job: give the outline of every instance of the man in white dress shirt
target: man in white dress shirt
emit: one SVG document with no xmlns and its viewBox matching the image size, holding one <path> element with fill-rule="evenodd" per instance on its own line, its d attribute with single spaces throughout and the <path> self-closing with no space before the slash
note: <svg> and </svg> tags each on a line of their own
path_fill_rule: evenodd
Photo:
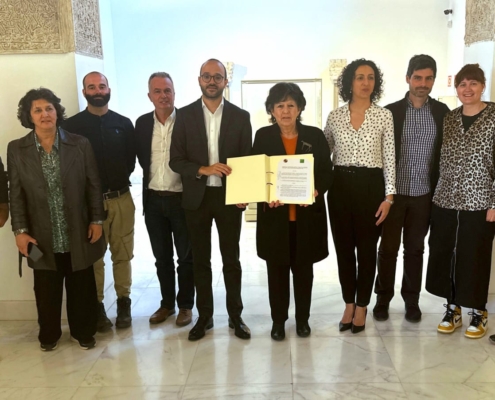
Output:
<svg viewBox="0 0 495 400">
<path fill-rule="evenodd" d="M 192 253 L 187 228 L 184 211 L 181 205 L 182 197 L 182 184 L 180 175 L 172 171 L 169 166 L 171 138 L 176 116 L 176 110 L 174 106 L 175 94 L 172 78 L 166 72 L 156 72 L 151 75 L 148 82 L 149 91 L 148 96 L 155 108 L 153 112 L 140 116 L 136 122 L 136 142 L 138 159 L 143 171 L 143 210 L 153 252 L 162 296 L 160 307 L 150 318 L 150 323 L 154 324 L 162 322 L 175 313 L 175 303 L 177 302 L 179 311 L 176 321 L 177 326 L 185 326 L 192 321 L 192 308 L 194 304 L 194 286 Z M 173 242 L 177 253 L 178 291 L 176 295 L 174 253 Z"/>
</svg>

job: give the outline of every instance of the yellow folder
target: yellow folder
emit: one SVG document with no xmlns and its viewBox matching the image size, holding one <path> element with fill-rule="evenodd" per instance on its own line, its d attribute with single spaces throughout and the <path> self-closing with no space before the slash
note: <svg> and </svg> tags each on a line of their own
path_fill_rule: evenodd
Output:
<svg viewBox="0 0 495 400">
<path fill-rule="evenodd" d="M 300 155 L 291 155 L 273 156 L 259 155 L 231 158 L 227 159 L 227 164 L 232 170 L 231 174 L 226 178 L 226 205 L 247 203 L 279 201 L 285 204 L 314 204 L 314 159 L 312 154 L 302 154 Z"/>
</svg>

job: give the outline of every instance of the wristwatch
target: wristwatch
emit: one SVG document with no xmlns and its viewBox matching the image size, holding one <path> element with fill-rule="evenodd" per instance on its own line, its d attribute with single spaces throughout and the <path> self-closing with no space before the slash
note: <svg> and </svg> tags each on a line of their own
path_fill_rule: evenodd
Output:
<svg viewBox="0 0 495 400">
<path fill-rule="evenodd" d="M 394 203 L 394 201 L 389 199 L 386 197 L 385 197 L 384 201 L 390 204 L 391 205 L 395 204 Z"/>
<path fill-rule="evenodd" d="M 22 229 L 18 229 L 13 232 L 15 237 L 16 236 L 17 236 L 23 233 L 28 233 L 28 229 L 26 228 L 20 228 Z"/>
</svg>

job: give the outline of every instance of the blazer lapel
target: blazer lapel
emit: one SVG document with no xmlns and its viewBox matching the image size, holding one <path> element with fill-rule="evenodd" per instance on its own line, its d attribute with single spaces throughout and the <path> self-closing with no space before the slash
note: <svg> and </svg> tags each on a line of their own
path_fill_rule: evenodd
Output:
<svg viewBox="0 0 495 400">
<path fill-rule="evenodd" d="M 21 144 L 22 157 L 21 158 L 35 178 L 37 180 L 44 182 L 44 178 L 41 166 L 41 161 L 40 156 L 37 149 L 34 138 L 34 131 L 33 131 L 23 138 Z"/>
<path fill-rule="evenodd" d="M 224 105 L 223 109 L 220 129 L 219 138 L 219 155 L 221 159 L 222 159 L 221 153 L 222 155 L 223 148 L 227 134 L 231 116 L 232 112 L 231 104 L 226 100 L 224 100 Z"/>
<path fill-rule="evenodd" d="M 61 180 L 63 181 L 68 173 L 78 154 L 77 146 L 76 145 L 63 129 L 59 129 L 59 146 L 60 162 Z"/>
<path fill-rule="evenodd" d="M 207 162 L 209 161 L 208 152 L 208 139 L 206 130 L 201 97 L 196 103 L 194 107 L 194 119 L 197 125 L 198 130 L 197 131 L 199 135 L 200 146 L 205 152 L 205 157 L 206 157 L 205 161 Z"/>
</svg>

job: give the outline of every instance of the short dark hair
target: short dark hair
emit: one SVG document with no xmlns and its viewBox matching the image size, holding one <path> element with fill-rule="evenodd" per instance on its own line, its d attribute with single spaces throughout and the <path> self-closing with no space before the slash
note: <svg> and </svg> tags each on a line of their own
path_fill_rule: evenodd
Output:
<svg viewBox="0 0 495 400">
<path fill-rule="evenodd" d="M 148 86 L 149 88 L 152 79 L 157 77 L 161 78 L 168 79 L 173 83 L 172 77 L 168 73 L 164 72 L 155 72 L 151 74 L 148 81 Z"/>
<path fill-rule="evenodd" d="M 17 116 L 23 127 L 30 129 L 34 129 L 34 125 L 31 119 L 30 113 L 33 101 L 42 99 L 53 105 L 57 113 L 57 127 L 66 118 L 65 113 L 65 108 L 61 104 L 61 100 L 49 89 L 40 87 L 42 88 L 32 89 L 25 94 L 20 100 L 18 104 Z"/>
<path fill-rule="evenodd" d="M 460 83 L 465 79 L 472 80 L 476 80 L 484 85 L 486 84 L 486 80 L 484 72 L 477 63 L 475 64 L 467 64 L 456 74 L 454 82 L 454 86 L 457 88 Z"/>
<path fill-rule="evenodd" d="M 297 84 L 289 82 L 279 82 L 272 87 L 269 91 L 269 93 L 265 103 L 266 112 L 270 115 L 269 121 L 274 124 L 277 120 L 271 114 L 276 104 L 285 101 L 289 98 L 293 99 L 296 103 L 301 112 L 297 117 L 297 121 L 301 121 L 301 114 L 304 109 L 306 105 L 306 101 L 303 92 Z"/>
<path fill-rule="evenodd" d="M 352 86 L 355 76 L 355 72 L 360 66 L 367 65 L 373 69 L 375 77 L 375 83 L 373 91 L 370 96 L 371 103 L 375 103 L 380 99 L 383 93 L 383 74 L 374 62 L 363 58 L 364 59 L 358 59 L 353 61 L 344 68 L 338 78 L 337 83 L 339 90 L 339 94 L 344 102 L 348 102 L 352 100 Z"/>
<path fill-rule="evenodd" d="M 98 74 L 104 78 L 106 78 L 105 79 L 107 83 L 107 87 L 109 84 L 108 79 L 105 75 L 100 72 L 96 71 L 94 71 L 87 73 L 83 78 L 82 83 L 83 85 L 83 89 L 85 89 L 85 79 L 90 75 L 94 74 Z"/>
<path fill-rule="evenodd" d="M 431 68 L 432 69 L 434 78 L 436 78 L 437 71 L 437 67 L 436 62 L 431 56 L 423 54 L 415 55 L 411 58 L 409 62 L 407 71 L 406 76 L 410 78 L 413 75 L 414 71 Z"/>
<path fill-rule="evenodd" d="M 201 72 L 204 65 L 209 62 L 216 62 L 222 65 L 224 69 L 224 78 L 227 78 L 227 74 L 225 65 L 220 61 L 218 59 L 212 58 L 207 60 L 201 65 L 200 70 L 200 75 L 201 77 Z"/>
</svg>

